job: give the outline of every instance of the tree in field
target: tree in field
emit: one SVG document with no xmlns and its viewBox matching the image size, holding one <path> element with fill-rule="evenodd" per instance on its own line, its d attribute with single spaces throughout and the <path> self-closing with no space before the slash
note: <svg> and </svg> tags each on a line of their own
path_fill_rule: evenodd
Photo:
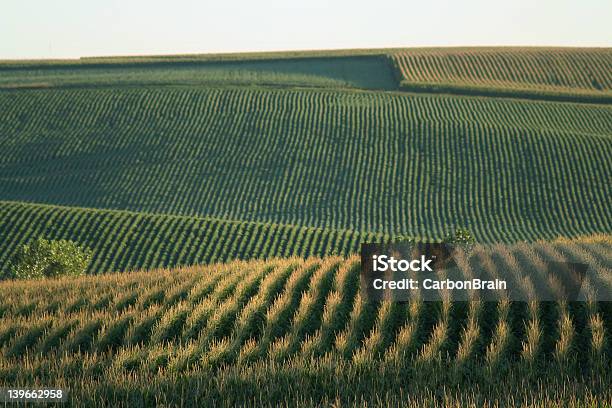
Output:
<svg viewBox="0 0 612 408">
<path fill-rule="evenodd" d="M 32 279 L 51 278 L 63 276 L 78 276 L 84 274 L 92 258 L 92 251 L 86 248 L 80 246 L 74 242 L 65 240 L 48 240 L 39 238 L 31 244 L 25 244 L 20 247 L 14 257 L 10 265 L 9 278 L 22 279 Z"/>
<path fill-rule="evenodd" d="M 472 234 L 468 229 L 464 228 L 458 228 L 452 233 L 447 234 L 443 241 L 445 243 L 460 247 L 465 251 L 469 253 L 473 248 L 475 244 L 475 239 Z"/>
</svg>

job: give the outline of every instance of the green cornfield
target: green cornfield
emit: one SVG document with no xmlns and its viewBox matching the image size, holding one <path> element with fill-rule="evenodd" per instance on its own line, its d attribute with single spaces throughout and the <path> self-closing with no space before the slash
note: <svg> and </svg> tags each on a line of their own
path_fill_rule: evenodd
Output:
<svg viewBox="0 0 612 408">
<path fill-rule="evenodd" d="M 92 274 L 115 271 L 162 268 L 171 266 L 215 263 L 235 259 L 248 259 L 297 256 L 302 257 L 334 255 L 346 256 L 359 251 L 360 242 L 390 241 L 391 237 L 380 234 L 295 226 L 256 222 L 230 221 L 219 219 L 153 214 L 124 211 L 68 207 L 0 201 L 0 278 L 7 272 L 11 258 L 19 246 L 30 242 L 41 236 L 54 240 L 65 239 L 80 243 L 93 251 L 93 259 L 87 271 Z"/>
<path fill-rule="evenodd" d="M 78 62 L 52 63 L 31 63 L 17 64 L 13 62 L 0 63 L 0 89 L 29 89 L 120 86 L 213 86 L 217 85 L 250 86 L 322 88 L 352 88 L 388 90 L 397 89 L 393 71 L 384 55 L 342 56 L 317 56 L 310 58 L 282 58 L 272 55 L 269 59 L 258 58 L 249 60 L 235 59 L 211 60 L 211 58 L 192 58 L 154 59 L 146 62 L 136 58 L 128 59 L 113 59 L 105 62 L 94 59 L 85 59 Z"/>
<path fill-rule="evenodd" d="M 555 99 L 564 100 L 612 102 L 612 48 L 567 48 L 509 47 L 505 48 L 493 47 L 478 47 L 476 48 L 457 48 L 417 49 L 395 52 L 391 57 L 401 75 L 401 84 L 406 90 L 421 91 L 437 91 L 455 93 L 513 96 L 538 99 Z"/>
<path fill-rule="evenodd" d="M 480 242 L 528 240 L 609 232 L 612 111 L 609 105 L 583 104 L 443 96 L 421 96 L 361 91 L 136 88 L 8 91 L 0 94 L 0 149 L 0 196 L 5 200 L 260 222 L 371 233 L 439 238 L 458 224 L 470 228 Z"/>
</svg>

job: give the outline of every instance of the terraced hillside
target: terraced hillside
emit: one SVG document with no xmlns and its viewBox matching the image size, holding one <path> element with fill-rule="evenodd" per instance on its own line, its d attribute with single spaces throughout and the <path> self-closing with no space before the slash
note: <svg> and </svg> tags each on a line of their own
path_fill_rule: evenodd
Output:
<svg viewBox="0 0 612 408">
<path fill-rule="evenodd" d="M 401 75 L 401 84 L 404 89 L 415 91 L 440 91 L 452 93 L 476 94 L 569 100 L 612 102 L 612 48 L 593 48 L 589 49 L 573 48 L 492 48 L 482 47 L 480 48 L 455 48 L 415 49 L 399 51 L 392 54 L 393 61 Z"/>
<path fill-rule="evenodd" d="M 359 295 L 359 259 L 330 257 L 242 262 L 145 273 L 119 274 L 42 282 L 0 282 L 0 379 L 15 386 L 43 383 L 70 387 L 71 397 L 81 402 L 145 406 L 149 404 L 229 404 L 248 401 L 253 404 L 349 404 L 378 403 L 441 406 L 481 405 L 485 401 L 506 406 L 577 406 L 612 403 L 610 390 L 612 315 L 609 302 L 554 303 L 474 302 L 445 302 L 370 303 Z M 584 240 L 496 247 L 494 252 L 478 247 L 471 255 L 494 270 L 512 264 L 519 270 L 533 267 L 534 252 L 542 260 L 576 260 L 602 266 L 600 283 L 590 282 L 585 288 L 612 284 L 609 277 L 612 244 L 608 236 Z M 443 386 L 444 393 L 431 392 Z"/>
<path fill-rule="evenodd" d="M 439 238 L 456 224 L 469 227 L 480 242 L 546 238 L 610 231 L 612 131 L 612 106 L 444 96 L 421 96 L 374 92 L 216 88 L 114 88 L 12 91 L 0 93 L 0 150 L 0 197 L 5 200 L 263 222 L 367 232 Z"/>
</svg>

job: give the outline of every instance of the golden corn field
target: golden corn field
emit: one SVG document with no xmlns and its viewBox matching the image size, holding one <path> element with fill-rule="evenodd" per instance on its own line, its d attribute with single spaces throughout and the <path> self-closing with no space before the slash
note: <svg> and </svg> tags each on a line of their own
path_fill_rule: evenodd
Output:
<svg viewBox="0 0 612 408">
<path fill-rule="evenodd" d="M 277 374 L 295 371 L 321 370 L 329 375 L 342 367 L 380 374 L 382 385 L 373 381 L 370 395 L 333 395 L 325 387 L 314 394 L 326 401 L 358 401 L 385 393 L 391 374 L 401 370 L 405 375 L 432 376 L 434 381 L 452 380 L 467 386 L 473 378 L 508 376 L 516 381 L 553 370 L 561 383 L 574 378 L 567 386 L 602 387 L 609 380 L 612 310 L 609 302 L 482 302 L 368 302 L 359 293 L 359 258 L 279 258 L 267 261 L 238 261 L 210 266 L 66 279 L 49 282 L 5 282 L 0 287 L 4 295 L 0 304 L 0 377 L 14 384 L 27 384 L 33 380 L 66 384 L 78 398 L 86 398 L 90 390 L 96 390 L 95 398 L 135 398 L 134 403 L 146 404 L 147 397 L 134 394 L 150 380 L 162 388 L 164 381 L 202 381 L 213 372 L 219 379 L 205 388 L 185 390 L 185 403 L 212 401 L 225 389 L 243 393 L 232 397 L 257 404 L 262 391 L 280 386 L 252 372 L 262 370 Z M 533 268 L 534 260 L 560 258 L 594 262 L 598 267 L 599 282 L 585 284 L 609 288 L 612 244 L 607 236 L 595 240 L 498 246 L 494 248 L 477 247 L 471 255 L 492 269 L 513 265 L 518 269 Z M 594 397 L 588 393 L 573 395 L 544 387 L 544 395 L 569 403 L 573 397 L 585 403 Z M 105 391 L 102 383 L 107 378 L 139 384 L 134 390 Z M 267 401 L 290 404 L 298 395 L 280 394 Z M 538 397 L 540 391 L 534 386 L 518 399 Z M 335 379 L 345 388 L 357 380 L 349 376 Z M 462 406 L 464 397 L 451 394 L 449 402 Z M 302 380 L 308 388 L 317 386 L 307 375 Z M 600 396 L 610 403 L 612 396 L 607 388 Z M 241 381 L 247 384 L 238 391 L 231 381 Z"/>
</svg>

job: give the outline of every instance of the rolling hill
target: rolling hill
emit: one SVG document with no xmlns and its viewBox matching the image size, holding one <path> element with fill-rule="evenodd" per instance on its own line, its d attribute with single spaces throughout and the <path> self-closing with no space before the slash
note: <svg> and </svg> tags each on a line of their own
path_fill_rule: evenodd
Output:
<svg viewBox="0 0 612 408">
<path fill-rule="evenodd" d="M 483 48 L 355 50 L 250 54 L 88 58 L 62 61 L 0 61 L 0 278 L 19 247 L 39 238 L 72 240 L 93 250 L 88 276 L 38 281 L 0 280 L 0 386 L 22 387 L 51 386 L 68 388 L 68 404 L 94 406 L 297 406 L 570 407 L 611 405 L 612 267 L 612 50 L 596 48 Z M 372 302 L 360 295 L 358 250 L 361 243 L 405 239 L 437 241 L 458 227 L 468 228 L 479 243 L 470 255 L 459 252 L 457 264 L 464 277 L 481 267 L 492 276 L 507 272 L 524 293 L 531 293 L 536 277 L 546 276 L 548 262 L 585 263 L 589 269 L 579 302 L 453 301 Z"/>
<path fill-rule="evenodd" d="M 79 243 L 93 250 L 93 259 L 87 271 L 92 274 L 114 271 L 124 271 L 140 269 L 151 269 L 181 265 L 205 264 L 238 259 L 250 259 L 298 256 L 302 257 L 336 255 L 347 256 L 358 251 L 361 242 L 389 241 L 391 237 L 380 234 L 297 226 L 267 223 L 169 215 L 162 215 L 125 211 L 69 207 L 11 202 L 0 202 L 0 277 L 8 271 L 12 255 L 22 246 L 41 236 L 54 240 L 65 239 Z"/>
<path fill-rule="evenodd" d="M 459 225 L 470 229 L 479 242 L 507 242 L 611 232 L 612 110 L 606 98 L 610 91 L 611 53 L 609 49 L 472 49 L 373 50 L 239 55 L 112 58 L 54 61 L 0 62 L 0 210 L 0 236 L 7 241 L 2 269 L 15 246 L 37 235 L 69 238 L 97 248 L 115 248 L 107 240 L 131 250 L 133 245 L 159 248 L 162 253 L 150 257 L 113 251 L 96 255 L 95 270 L 164 266 L 244 257 L 242 248 L 252 252 L 252 256 L 345 254 L 357 248 L 336 237 L 317 250 L 298 242 L 284 243 L 283 234 L 268 236 L 261 248 L 283 247 L 289 250 L 254 250 L 251 233 L 227 234 L 206 257 L 194 248 L 213 239 L 208 228 L 177 227 L 217 221 L 229 225 L 279 225 L 281 229 L 323 229 L 322 236 L 410 236 L 437 240 Z M 73 224 L 64 229 L 61 217 L 42 222 L 38 207 L 16 213 L 17 202 L 53 205 Z M 575 96 L 573 103 L 503 98 L 509 96 L 540 99 L 541 92 Z M 122 220 L 100 231 L 98 210 L 117 210 Z M 401 92 L 414 84 L 425 88 L 410 90 L 451 93 L 447 95 Z M 134 219 L 155 219 L 159 226 L 146 228 Z M 183 255 L 165 253 L 181 245 Z"/>
<path fill-rule="evenodd" d="M 98 89 L 25 90 L 0 92 L 0 149 L 0 196 L 3 200 L 283 224 L 319 228 L 439 238 L 455 226 L 467 226 L 481 242 L 528 240 L 610 232 L 612 109 L 609 105 L 510 100 L 495 98 L 419 95 L 355 90 L 291 90 L 224 88 L 113 88 Z"/>
</svg>

